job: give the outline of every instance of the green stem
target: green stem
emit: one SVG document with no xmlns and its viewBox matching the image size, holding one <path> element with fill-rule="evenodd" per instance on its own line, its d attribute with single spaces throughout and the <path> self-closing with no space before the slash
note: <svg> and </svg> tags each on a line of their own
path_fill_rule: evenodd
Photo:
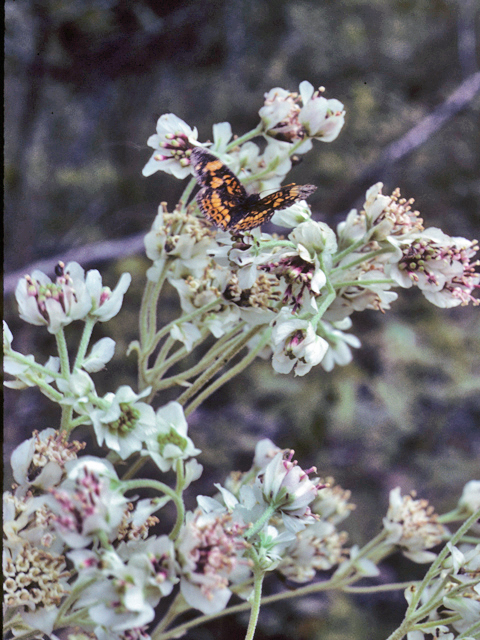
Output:
<svg viewBox="0 0 480 640">
<path fill-rule="evenodd" d="M 333 255 L 333 262 L 336 263 L 340 262 L 342 259 L 359 248 L 365 245 L 365 240 L 366 239 L 362 238 L 351 245 L 347 248 Z"/>
<path fill-rule="evenodd" d="M 171 629 L 152 640 L 168 640 L 172 638 L 180 637 L 192 628 L 218 618 L 246 611 L 250 609 L 250 605 L 248 602 L 232 606 L 217 613 L 200 616 L 192 620 Z M 333 588 L 337 589 L 341 587 L 341 582 L 348 584 L 352 579 L 344 579 L 341 581 L 334 581 L 332 579 L 321 582 L 318 582 L 295 590 L 279 593 L 262 598 L 261 603 L 262 606 L 297 597 L 312 595 Z M 359 575 L 355 579 L 362 579 L 364 576 Z"/>
<path fill-rule="evenodd" d="M 182 497 L 177 492 L 167 485 L 158 481 L 146 479 L 141 479 L 137 480 L 128 480 L 122 482 L 122 492 L 142 488 L 152 488 L 160 493 L 163 493 L 172 499 L 175 504 L 177 511 L 177 519 L 174 528 L 169 536 L 170 539 L 173 539 L 173 532 L 178 531 L 183 521 L 185 512 L 185 508 Z"/>
<path fill-rule="evenodd" d="M 26 377 L 39 388 L 40 391 L 48 398 L 52 401 L 60 404 L 63 399 L 63 395 L 52 387 L 47 383 L 43 380 L 33 376 L 27 375 Z"/>
<path fill-rule="evenodd" d="M 44 376 L 49 376 L 56 379 L 63 378 L 62 372 L 53 371 L 42 365 L 28 358 L 22 354 L 15 351 L 11 350 L 7 352 L 3 355 L 7 356 L 16 361 L 27 366 L 31 370 Z"/>
<path fill-rule="evenodd" d="M 150 355 L 155 347 L 153 345 L 157 322 L 157 312 L 158 300 L 170 266 L 171 259 L 167 258 L 165 261 L 163 268 L 158 279 L 154 284 L 148 304 L 148 337 L 146 342 L 142 344 L 142 352 L 147 355 Z"/>
<path fill-rule="evenodd" d="M 419 588 L 412 598 L 411 602 L 408 607 L 405 617 L 406 618 L 414 611 L 419 601 L 424 590 L 432 579 L 439 571 L 445 559 L 450 552 L 449 548 L 445 544 L 445 546 L 430 567 L 421 583 Z M 454 546 L 480 517 L 480 509 L 467 519 L 452 537 L 450 543 Z"/>
<path fill-rule="evenodd" d="M 154 286 L 154 282 L 147 280 L 143 293 L 139 316 L 139 330 L 140 344 L 143 345 L 147 342 L 149 333 L 149 324 L 148 303 L 151 297 Z"/>
<path fill-rule="evenodd" d="M 467 629 L 458 636 L 457 635 L 457 640 L 462 640 L 469 637 L 470 636 L 474 638 L 480 638 L 480 622 L 475 622 L 472 626 Z"/>
<path fill-rule="evenodd" d="M 263 580 L 266 573 L 257 566 L 254 570 L 254 588 L 252 596 L 252 601 L 249 622 L 246 635 L 244 640 L 253 640 L 258 620 L 260 609 Z"/>
<path fill-rule="evenodd" d="M 189 198 L 192 191 L 195 187 L 197 183 L 195 178 L 191 177 L 184 190 L 179 200 L 178 204 L 183 212 L 184 211 Z"/>
<path fill-rule="evenodd" d="M 181 499 L 184 486 L 185 486 L 185 474 L 183 462 L 182 460 L 178 460 L 176 466 L 176 475 L 177 479 L 175 491 L 176 493 Z M 171 540 L 176 540 L 180 531 L 182 524 L 183 526 L 185 515 L 185 509 L 184 504 L 182 499 L 181 501 L 182 509 L 177 509 L 177 518 L 174 527 L 169 535 Z"/>
<path fill-rule="evenodd" d="M 70 429 L 72 430 L 77 427 L 82 425 L 91 424 L 91 420 L 88 416 L 82 415 L 75 419 L 70 421 Z"/>
<path fill-rule="evenodd" d="M 95 583 L 96 578 L 92 578 L 74 584 L 71 591 L 67 597 L 62 604 L 60 608 L 56 619 L 58 624 L 60 625 L 61 620 L 65 617 L 68 610 L 74 603 L 82 592 L 91 585 Z"/>
<path fill-rule="evenodd" d="M 60 360 L 60 370 L 62 375 L 65 380 L 68 380 L 70 376 L 69 359 L 67 346 L 64 331 L 62 327 L 57 334 L 55 334 L 57 349 L 59 354 Z"/>
<path fill-rule="evenodd" d="M 280 163 L 280 158 L 276 157 L 267 165 L 265 169 L 257 173 L 248 175 L 241 179 L 241 182 L 246 185 L 250 183 L 258 180 L 266 176 L 272 172 Z"/>
<path fill-rule="evenodd" d="M 224 344 L 238 333 L 239 327 L 237 324 L 233 329 L 222 336 L 203 356 L 196 365 L 185 371 L 176 375 L 161 380 L 156 386 L 157 391 L 165 389 L 177 384 L 180 384 L 201 373 L 215 361 L 219 353 L 225 350 Z M 180 350 L 165 362 L 165 366 L 160 369 L 160 372 L 169 368 L 185 354 L 181 348 Z M 208 330 L 203 334 L 202 332 L 202 342 L 208 336 Z M 200 340 L 192 346 L 194 348 L 200 344 Z M 178 353 L 182 350 L 182 354 Z"/>
<path fill-rule="evenodd" d="M 151 640 L 156 640 L 161 637 L 162 633 L 173 620 L 186 610 L 188 605 L 187 606 L 180 591 L 175 597 L 162 619 L 150 634 Z"/>
<path fill-rule="evenodd" d="M 356 564 L 361 558 L 368 557 L 369 553 L 384 541 L 388 534 L 384 529 L 377 536 L 367 543 L 364 547 L 360 549 L 355 558 L 347 560 L 341 564 L 332 576 L 332 580 L 344 579 L 355 567 Z"/>
<path fill-rule="evenodd" d="M 95 319 L 88 317 L 87 318 L 84 329 L 73 368 L 74 371 L 82 366 L 85 355 L 89 344 L 93 329 L 96 323 Z"/>
<path fill-rule="evenodd" d="M 201 375 L 197 379 L 190 388 L 185 391 L 177 400 L 180 404 L 185 405 L 187 401 L 199 392 L 219 370 L 225 366 L 229 360 L 236 356 L 239 351 L 241 351 L 251 338 L 259 331 L 261 327 L 254 327 L 237 338 L 229 348 Z"/>
<path fill-rule="evenodd" d="M 357 593 L 362 594 L 377 593 L 381 592 L 388 591 L 404 590 L 410 586 L 411 586 L 412 582 L 403 582 L 401 583 L 397 583 L 374 585 L 368 586 L 352 587 L 350 586 L 343 589 L 344 593 Z"/>
<path fill-rule="evenodd" d="M 391 253 L 392 249 L 387 248 L 383 248 L 378 250 L 372 251 L 363 255 L 350 263 L 335 268 L 331 270 L 330 275 L 333 275 L 341 271 L 344 271 L 350 269 L 358 264 L 362 264 L 380 255 L 387 253 Z M 337 256 L 334 256 L 334 260 L 337 264 Z"/>
<path fill-rule="evenodd" d="M 144 465 L 148 460 L 148 456 L 140 456 L 131 466 L 124 474 L 121 479 L 124 480 L 130 480 Z"/>
<path fill-rule="evenodd" d="M 163 368 L 162 366 L 170 351 L 173 347 L 176 341 L 176 340 L 169 335 L 166 339 L 159 352 L 156 358 L 154 365 L 151 369 L 147 369 L 146 373 L 146 377 L 150 380 L 154 377 L 160 376 Z M 180 351 L 186 347 L 180 347 L 180 348 L 173 357 Z"/>
<path fill-rule="evenodd" d="M 225 151 L 228 152 L 247 141 L 255 137 L 259 136 L 262 132 L 264 127 L 261 121 L 257 126 L 257 127 L 240 137 L 235 138 L 234 140 L 227 145 Z"/>
<path fill-rule="evenodd" d="M 208 397 L 230 380 L 247 368 L 269 341 L 271 334 L 271 329 L 268 329 L 256 347 L 249 352 L 239 363 L 227 371 L 221 376 L 215 380 L 212 384 L 203 390 L 185 409 L 185 416 L 188 416 L 192 412 Z"/>
<path fill-rule="evenodd" d="M 448 625 L 458 621 L 462 619 L 462 616 L 458 614 L 447 617 L 442 617 L 441 620 L 434 620 L 426 622 L 422 622 L 410 626 L 408 631 L 425 630 L 437 627 L 440 624 L 444 625 Z"/>
<path fill-rule="evenodd" d="M 153 351 L 161 339 L 171 331 L 174 326 L 189 322 L 199 316 L 207 313 L 218 305 L 222 303 L 223 299 L 220 297 L 191 312 L 165 325 L 162 329 L 158 331 L 154 338 L 151 351 Z"/>
<path fill-rule="evenodd" d="M 325 298 L 321 303 L 319 308 L 317 312 L 311 321 L 312 325 L 316 330 L 318 323 L 323 316 L 326 311 L 335 299 L 336 297 L 336 293 L 334 288 L 329 277 L 326 273 L 322 256 L 320 256 L 320 265 L 326 276 L 326 280 L 327 294 Z"/>
<path fill-rule="evenodd" d="M 396 284 L 394 280 L 388 278 L 386 279 L 360 280 L 348 281 L 344 281 L 333 285 L 335 289 L 340 289 L 346 287 L 361 287 L 365 288 L 372 285 L 381 284 L 385 284 L 394 285 Z"/>
<path fill-rule="evenodd" d="M 463 521 L 466 515 L 469 515 L 463 512 L 457 507 L 451 511 L 444 514 L 438 516 L 438 522 L 444 524 L 461 520 Z M 450 535 L 449 538 L 450 540 Z"/>
<path fill-rule="evenodd" d="M 247 540 L 260 531 L 270 519 L 278 508 L 275 504 L 270 504 L 265 510 L 261 517 L 254 523 L 249 527 L 244 536 Z"/>
</svg>

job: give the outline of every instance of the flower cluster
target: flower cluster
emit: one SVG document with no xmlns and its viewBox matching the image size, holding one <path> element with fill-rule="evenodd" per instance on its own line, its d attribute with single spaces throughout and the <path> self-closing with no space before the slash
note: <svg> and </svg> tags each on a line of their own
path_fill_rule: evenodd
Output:
<svg viewBox="0 0 480 640">
<path fill-rule="evenodd" d="M 390 491 L 390 502 L 387 514 L 383 521 L 384 528 L 387 533 L 386 544 L 394 544 L 401 548 L 404 555 L 416 562 L 430 562 L 437 556 L 426 550 L 440 544 L 445 533 L 445 528 L 440 524 L 432 506 L 425 500 L 415 500 L 413 495 L 401 496 L 400 487 Z"/>
<path fill-rule="evenodd" d="M 12 453 L 14 488 L 4 494 L 4 568 L 7 624 L 13 635 L 38 637 L 72 627 L 101 640 L 148 640 L 158 607 L 169 607 L 155 637 L 190 607 L 212 618 L 227 607 L 233 594 L 252 603 L 250 630 L 256 625 L 264 576 L 274 571 L 294 585 L 313 581 L 324 571 L 319 588 L 345 588 L 359 579 L 380 574 L 379 561 L 398 550 L 415 562 L 434 562 L 424 585 L 407 590 L 408 612 L 422 606 L 412 626 L 405 625 L 409 640 L 423 639 L 421 621 L 438 636 L 450 640 L 452 628 L 467 637 L 479 619 L 479 548 L 462 535 L 478 533 L 480 480 L 467 483 L 453 518 L 470 520 L 452 537 L 427 502 L 393 489 L 381 533 L 363 547 L 346 548 L 347 534 L 338 528 L 354 508 L 349 492 L 298 464 L 291 449 L 281 449 L 267 438 L 258 442 L 250 470 L 230 474 L 215 496 L 197 496 L 197 508 L 187 512 L 184 493 L 201 475 L 200 452 L 188 431 L 187 417 L 198 405 L 258 357 L 270 358 L 275 372 L 303 376 L 320 363 L 326 371 L 349 362 L 360 341 L 350 330 L 354 311 L 387 310 L 398 295 L 393 289 L 417 286 L 428 300 L 441 308 L 479 302 L 472 296 L 480 281 L 474 260 L 477 244 L 427 227 L 399 191 L 384 196 L 380 183 L 368 189 L 362 210 L 352 210 L 336 230 L 313 219 L 309 204 L 299 199 L 315 191 L 291 185 L 261 200 L 258 191 L 280 188 L 296 156 L 312 150 L 314 140 L 333 142 L 344 125 L 344 105 L 303 81 L 297 94 L 277 87 L 266 94 L 257 127 L 238 139 L 227 122 L 213 125 L 213 143 L 199 143 L 197 131 L 173 114 L 162 115 L 148 143 L 155 151 L 143 171 L 146 177 L 159 170 L 190 181 L 173 212 L 162 202 L 144 244 L 151 263 L 139 316 L 139 337 L 128 348 L 138 356 L 138 391 L 125 384 L 102 394 L 97 393 L 94 378 L 113 358 L 116 343 L 106 336 L 89 346 L 96 323 L 108 321 L 118 314 L 132 277 L 125 272 L 113 290 L 104 286 L 98 270 L 85 271 L 78 263 L 57 263 L 54 281 L 37 270 L 21 279 L 15 292 L 21 318 L 54 334 L 58 352 L 43 364 L 13 348 L 13 335 L 4 322 L 4 367 L 10 388 L 36 387 L 61 408 L 61 428 L 36 431 Z M 166 281 L 177 291 L 180 316 L 159 327 L 160 294 Z M 98 446 L 105 450 L 107 459 L 79 454 L 86 444 L 70 439 L 73 430 L 90 425 Z M 259 223 L 267 219 L 287 230 L 284 236 L 229 224 L 236 212 Z M 192 193 L 198 179 L 206 190 L 214 220 L 227 220 L 219 232 L 202 215 Z M 83 332 L 73 362 L 66 328 L 75 321 L 83 322 Z M 136 477 L 147 462 L 156 479 Z M 191 623 L 167 631 L 168 637 L 180 637 Z M 450 536 L 452 542 L 437 554 L 430 551 Z M 208 148 L 219 161 L 202 152 L 191 153 L 195 147 Z M 168 390 L 169 395 L 154 407 L 154 396 Z"/>
</svg>

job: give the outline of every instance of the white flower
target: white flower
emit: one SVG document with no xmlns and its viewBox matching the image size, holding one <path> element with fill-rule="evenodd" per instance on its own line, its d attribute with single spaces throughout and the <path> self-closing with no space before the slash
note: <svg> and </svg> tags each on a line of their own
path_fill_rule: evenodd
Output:
<svg viewBox="0 0 480 640">
<path fill-rule="evenodd" d="M 174 325 L 170 331 L 170 336 L 174 339 L 184 344 L 189 353 L 192 349 L 196 342 L 200 340 L 202 335 L 200 329 L 192 323 L 188 322 L 182 322 Z"/>
<path fill-rule="evenodd" d="M 55 334 L 63 327 L 75 320 L 85 318 L 93 305 L 85 285 L 84 276 L 84 271 L 78 263 L 72 262 L 65 266 L 59 262 L 56 268 L 57 277 L 54 283 L 42 272 L 35 270 L 31 276 L 26 276 L 20 280 L 17 286 L 15 295 L 19 306 L 20 317 L 27 322 L 38 326 L 45 325 L 50 333 Z"/>
<path fill-rule="evenodd" d="M 337 138 L 344 124 L 345 116 L 344 105 L 339 101 L 335 99 L 327 99 L 320 95 L 320 91 L 315 91 L 312 85 L 307 81 L 303 81 L 300 85 L 300 93 L 302 97 L 303 106 L 298 115 L 298 120 L 304 127 L 309 137 L 321 140 L 325 142 L 331 142 Z"/>
<path fill-rule="evenodd" d="M 290 233 L 288 237 L 299 248 L 304 247 L 308 252 L 312 256 L 319 253 L 323 255 L 324 259 L 337 251 L 337 243 L 334 231 L 325 223 L 315 221 L 311 219 L 301 223 Z"/>
<path fill-rule="evenodd" d="M 275 87 L 265 94 L 265 104 L 259 111 L 260 116 L 267 129 L 272 129 L 281 123 L 285 123 L 294 120 L 300 110 L 297 104 L 296 96 L 290 92 L 279 87 Z"/>
<path fill-rule="evenodd" d="M 281 449 L 274 444 L 270 439 L 266 438 L 258 442 L 255 448 L 255 454 L 253 463 L 253 467 L 259 470 L 264 469 L 267 465 L 281 450 Z"/>
<path fill-rule="evenodd" d="M 227 146 L 232 137 L 232 130 L 230 122 L 221 122 L 213 125 L 213 139 L 214 141 L 211 149 L 220 154 L 225 152 Z"/>
<path fill-rule="evenodd" d="M 472 480 L 465 484 L 463 489 L 462 494 L 458 502 L 459 508 L 471 514 L 475 513 L 480 507 L 480 480 Z"/>
<path fill-rule="evenodd" d="M 84 360 L 81 367 L 90 373 L 101 371 L 105 366 L 113 357 L 115 349 L 115 341 L 108 337 L 104 337 L 95 343 L 92 347 L 88 356 Z"/>
<path fill-rule="evenodd" d="M 102 287 L 102 279 L 100 273 L 96 270 L 90 270 L 87 274 L 85 284 L 92 301 L 92 307 L 89 315 L 101 322 L 107 321 L 117 315 L 121 308 L 124 295 L 128 288 L 131 282 L 131 275 L 128 273 L 123 273 L 118 283 L 113 292 L 107 287 Z"/>
<path fill-rule="evenodd" d="M 217 613 L 225 608 L 231 596 L 230 583 L 242 581 L 248 577 L 249 571 L 248 565 L 242 557 L 246 544 L 242 536 L 245 526 L 234 523 L 230 515 L 221 507 L 206 513 L 200 508 L 193 512 L 187 513 L 186 520 L 177 540 L 177 556 L 181 569 L 181 592 L 188 604 L 207 615 Z"/>
<path fill-rule="evenodd" d="M 430 228 L 409 237 L 390 238 L 391 243 L 396 249 L 385 272 L 401 286 L 407 288 L 414 285 L 419 287 L 423 294 L 431 303 L 443 308 L 449 308 L 470 303 L 479 304 L 471 294 L 480 284 L 480 273 L 475 272 L 476 263 L 470 262 L 478 249 L 476 242 L 459 237 L 450 237 L 437 228 Z"/>
<path fill-rule="evenodd" d="M 116 452 L 123 459 L 128 458 L 133 452 L 140 451 L 145 438 L 154 431 L 156 422 L 153 408 L 149 405 L 138 400 L 150 394 L 150 388 L 137 395 L 129 386 L 122 386 L 114 393 L 107 393 L 102 400 L 106 407 L 93 410 L 90 415 L 94 428 L 98 444 L 105 444 L 108 448 Z"/>
<path fill-rule="evenodd" d="M 172 113 L 162 115 L 157 122 L 157 133 L 149 137 L 147 144 L 156 150 L 141 172 L 147 177 L 158 171 L 163 171 L 176 177 L 182 180 L 192 172 L 188 158 L 188 151 L 197 144 L 198 133 L 196 128 L 192 129 L 182 120 Z"/>
<path fill-rule="evenodd" d="M 306 320 L 297 319 L 292 316 L 289 309 L 284 308 L 278 315 L 274 323 L 271 340 L 273 352 L 272 365 L 275 370 L 280 373 L 289 373 L 293 368 L 296 375 L 304 376 L 315 366 L 321 362 L 329 346 L 326 340 L 317 335 L 311 324 Z"/>
<path fill-rule="evenodd" d="M 290 92 L 278 87 L 265 94 L 265 103 L 259 112 L 267 135 L 289 143 L 304 139 L 304 143 L 296 149 L 297 153 L 305 153 L 311 149 L 311 137 L 326 142 L 331 142 L 337 137 L 344 123 L 345 113 L 342 103 L 335 99 L 326 99 L 319 94 L 324 91 L 323 87 L 316 91 L 308 81 L 302 81 L 299 87 L 300 94 Z"/>
<path fill-rule="evenodd" d="M 76 412 L 88 416 L 93 409 L 92 401 L 97 397 L 93 380 L 87 372 L 82 370 L 76 370 L 66 380 L 62 378 L 57 378 L 56 383 L 58 388 L 63 394 L 62 404 L 72 406 Z"/>
<path fill-rule="evenodd" d="M 52 490 L 48 502 L 51 509 L 56 516 L 54 523 L 59 534 L 72 549 L 87 547 L 100 532 L 104 532 L 109 540 L 113 540 L 117 537 L 119 525 L 122 521 L 128 500 L 123 496 L 119 489 L 113 488 L 116 483 L 118 487 L 118 478 L 113 467 L 107 460 L 87 456 L 70 462 L 65 465 L 68 475 L 67 479 L 56 489 Z"/>
<path fill-rule="evenodd" d="M 269 138 L 264 152 L 260 155 L 257 145 L 251 142 L 247 142 L 238 150 L 231 151 L 229 155 L 229 165 L 233 171 L 239 173 L 240 178 L 253 177 L 245 183 L 245 187 L 248 193 L 258 193 L 271 189 L 278 190 L 285 177 L 290 170 L 292 165 L 289 153 L 291 147 L 289 143 Z"/>
<path fill-rule="evenodd" d="M 429 506 L 427 500 L 414 500 L 411 495 L 401 497 L 401 491 L 399 487 L 390 491 L 387 516 L 383 520 L 383 525 L 388 534 L 385 543 L 397 545 L 401 548 L 405 556 L 417 563 L 430 562 L 436 558 L 436 554 L 424 550 L 435 546 L 441 542 L 445 531 L 443 526 L 438 523 L 433 507 Z"/>
<path fill-rule="evenodd" d="M 152 576 L 147 562 L 140 563 L 138 558 L 133 558 L 125 562 L 115 550 L 102 552 L 101 561 L 101 569 L 96 571 L 95 581 L 84 589 L 75 605 L 75 609 L 88 608 L 89 617 L 96 623 L 117 632 L 143 626 L 153 620 L 155 614 L 154 609 L 160 598 L 157 592 L 150 590 L 148 583 Z"/>
<path fill-rule="evenodd" d="M 13 340 L 13 335 L 11 331 L 8 326 L 7 322 L 3 319 L 3 341 L 4 353 L 11 349 L 11 345 Z"/>
<path fill-rule="evenodd" d="M 325 332 L 324 334 L 329 344 L 329 347 L 321 363 L 322 367 L 327 371 L 331 371 L 336 364 L 344 366 L 350 363 L 352 359 L 351 347 L 358 348 L 362 345 L 360 341 L 356 336 L 344 332 L 341 329 L 350 327 L 352 323 L 350 318 L 346 318 L 342 321 L 336 322 L 331 325 L 326 322 L 322 322 L 322 326 Z"/>
<path fill-rule="evenodd" d="M 68 444 L 66 432 L 62 434 L 50 428 L 39 433 L 35 431 L 32 438 L 21 443 L 13 452 L 11 458 L 11 463 L 14 479 L 20 486 L 31 485 L 46 491 L 59 483 L 64 473 L 64 467 L 67 460 L 75 459 L 78 451 L 83 447 L 78 443 Z"/>
<path fill-rule="evenodd" d="M 4 382 L 5 387 L 16 389 L 24 389 L 29 387 L 36 386 L 39 381 L 49 383 L 53 381 L 56 377 L 45 372 L 41 372 L 35 369 L 31 365 L 35 364 L 35 358 L 31 354 L 24 356 L 15 351 L 10 348 L 6 353 L 3 364 L 5 373 L 15 376 L 16 380 L 8 380 Z M 51 355 L 43 366 L 44 368 L 53 373 L 58 373 L 60 369 L 60 359 Z M 28 361 L 28 363 L 24 362 L 19 362 L 15 355 L 17 354 Z"/>
<path fill-rule="evenodd" d="M 355 567 L 360 574 L 367 577 L 371 577 L 379 575 L 380 571 L 373 561 L 360 555 L 360 550 L 358 545 L 353 545 L 350 549 L 350 557 L 353 562 Z"/>
<path fill-rule="evenodd" d="M 287 208 L 276 212 L 272 217 L 272 221 L 275 225 L 290 228 L 296 227 L 301 223 L 305 222 L 311 219 L 311 210 L 309 205 L 304 201 L 300 201 Z"/>
<path fill-rule="evenodd" d="M 285 530 L 280 532 L 274 525 L 268 525 L 258 533 L 258 538 L 255 543 L 259 565 L 266 571 L 271 571 L 278 568 L 288 547 L 295 541 L 295 535 L 290 531 Z"/>
<path fill-rule="evenodd" d="M 145 441 L 147 449 L 142 451 L 142 455 L 149 455 L 157 465 L 161 471 L 166 472 L 176 465 L 177 460 L 185 460 L 201 453 L 201 451 L 195 447 L 192 441 L 187 435 L 188 425 L 184 415 L 183 408 L 178 402 L 173 401 L 158 409 L 155 416 L 155 428 L 146 436 Z"/>
<path fill-rule="evenodd" d="M 312 504 L 311 509 L 313 513 L 319 516 L 322 520 L 330 522 L 337 525 L 348 517 L 353 509 L 355 509 L 355 505 L 349 502 L 351 495 L 351 491 L 342 489 L 339 485 L 335 485 L 333 477 L 327 477 L 324 481 L 324 486 Z"/>
<path fill-rule="evenodd" d="M 278 568 L 280 572 L 290 580 L 300 583 L 308 582 L 314 578 L 316 571 L 327 571 L 343 560 L 344 552 L 342 547 L 346 540 L 346 533 L 339 534 L 331 522 L 321 521 L 316 521 L 297 533 Z"/>
<path fill-rule="evenodd" d="M 296 461 L 292 461 L 294 451 L 279 451 L 275 456 L 257 476 L 256 485 L 261 489 L 264 499 L 268 505 L 275 506 L 277 512 L 282 514 L 283 522 L 287 528 L 295 533 L 308 523 L 315 521 L 308 506 L 315 498 L 318 492 L 317 477 L 312 480 L 307 475 L 312 472 L 316 472 L 315 468 L 306 471 L 301 468 Z"/>
</svg>

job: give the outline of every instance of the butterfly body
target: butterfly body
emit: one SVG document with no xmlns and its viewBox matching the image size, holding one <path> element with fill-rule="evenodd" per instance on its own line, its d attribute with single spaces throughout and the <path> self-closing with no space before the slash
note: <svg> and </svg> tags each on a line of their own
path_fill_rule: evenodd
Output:
<svg viewBox="0 0 480 640">
<path fill-rule="evenodd" d="M 305 199 L 315 191 L 316 187 L 312 185 L 301 185 L 290 184 L 271 194 L 261 198 L 259 194 L 248 194 L 238 178 L 231 170 L 212 154 L 202 148 L 198 147 L 192 151 L 191 160 L 197 182 L 202 187 L 196 197 L 200 209 L 206 218 L 216 225 L 224 230 L 228 229 L 234 232 L 250 230 L 269 221 L 276 211 L 287 208 L 296 202 Z"/>
</svg>

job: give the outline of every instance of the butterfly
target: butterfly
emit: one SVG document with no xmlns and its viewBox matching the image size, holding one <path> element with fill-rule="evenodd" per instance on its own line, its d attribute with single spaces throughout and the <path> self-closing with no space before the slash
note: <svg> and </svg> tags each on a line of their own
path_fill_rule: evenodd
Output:
<svg viewBox="0 0 480 640">
<path fill-rule="evenodd" d="M 286 208 L 300 200 L 304 200 L 316 190 L 316 186 L 290 184 L 263 198 L 258 194 L 249 195 L 235 174 L 215 156 L 203 148 L 197 147 L 192 150 L 190 158 L 196 180 L 202 188 L 196 196 L 196 200 L 203 215 L 217 227 L 235 232 L 240 232 L 253 229 L 269 221 L 275 212 Z"/>
</svg>

